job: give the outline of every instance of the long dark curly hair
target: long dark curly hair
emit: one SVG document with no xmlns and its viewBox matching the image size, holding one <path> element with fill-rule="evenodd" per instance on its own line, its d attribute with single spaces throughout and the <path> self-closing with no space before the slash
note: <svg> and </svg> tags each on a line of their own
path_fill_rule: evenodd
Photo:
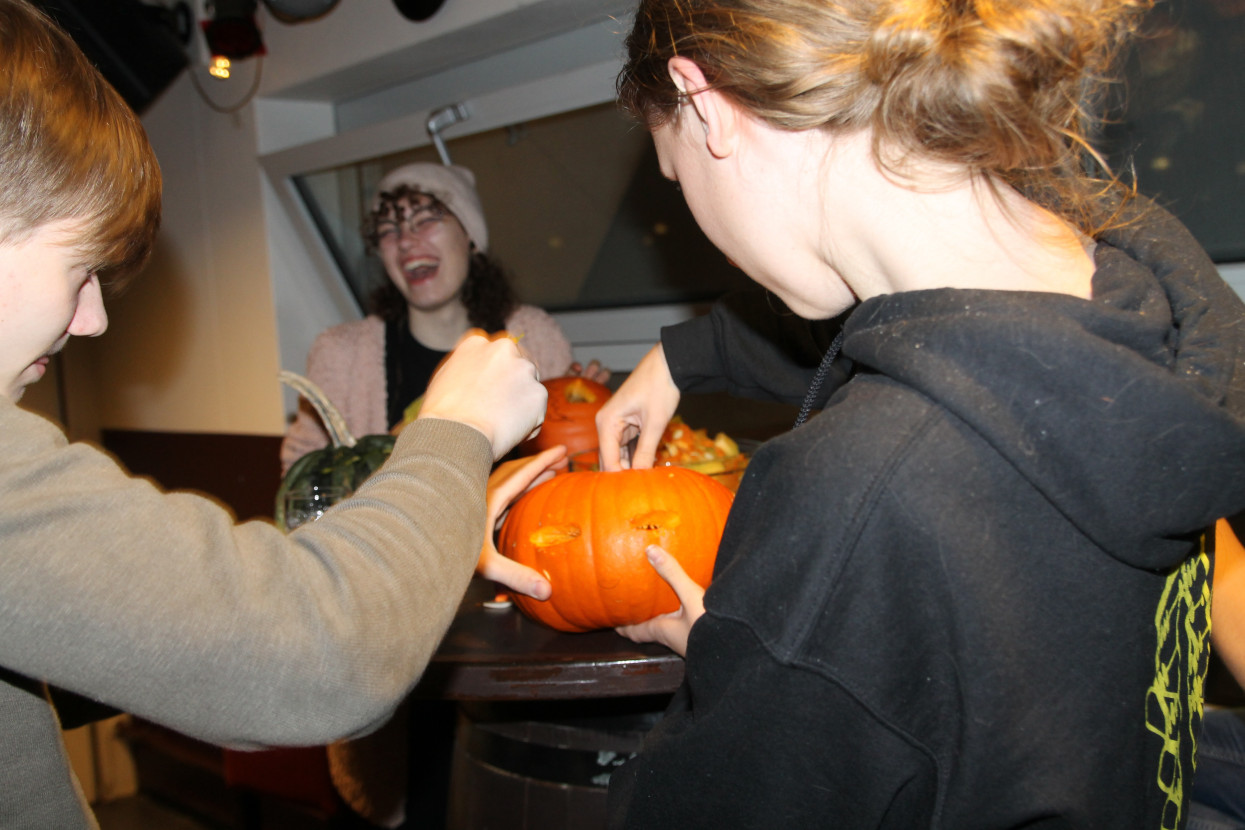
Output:
<svg viewBox="0 0 1245 830">
<path fill-rule="evenodd" d="M 507 320 L 519 304 L 508 274 L 500 264 L 486 254 L 475 249 L 473 244 L 469 260 L 468 274 L 461 290 L 461 299 L 467 311 L 470 324 L 491 333 L 505 329 Z M 381 193 L 377 207 L 364 219 L 362 235 L 374 253 L 378 245 L 377 227 L 382 220 L 403 220 L 407 205 L 417 199 L 429 199 L 433 208 L 446 215 L 454 216 L 433 194 L 402 184 L 391 192 Z M 371 292 L 368 301 L 368 311 L 387 321 L 405 319 L 408 310 L 406 299 L 386 274 L 383 283 Z"/>
</svg>

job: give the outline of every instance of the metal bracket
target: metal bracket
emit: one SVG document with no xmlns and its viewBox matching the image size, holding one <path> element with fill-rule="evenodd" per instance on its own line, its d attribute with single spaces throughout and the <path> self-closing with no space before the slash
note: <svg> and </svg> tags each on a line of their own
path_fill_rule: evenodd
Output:
<svg viewBox="0 0 1245 830">
<path fill-rule="evenodd" d="M 468 119 L 471 114 L 466 102 L 460 102 L 436 110 L 431 113 L 426 124 L 426 128 L 437 150 L 443 164 L 451 165 L 450 157 L 440 133 L 444 129 Z"/>
</svg>

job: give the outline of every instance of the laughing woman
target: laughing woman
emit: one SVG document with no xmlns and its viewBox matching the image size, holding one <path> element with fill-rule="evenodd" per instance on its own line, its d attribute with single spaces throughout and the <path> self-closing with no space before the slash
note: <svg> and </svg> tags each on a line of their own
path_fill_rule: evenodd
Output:
<svg viewBox="0 0 1245 830">
<path fill-rule="evenodd" d="M 1044 827 L 1180 828 L 1185 820 L 1205 665 L 1211 548 L 1203 531 L 1245 506 L 1245 309 L 1183 226 L 1105 175 L 1085 176 L 1089 96 L 1143 3 L 1123 0 L 641 0 L 620 81 L 621 101 L 652 130 L 663 173 L 677 183 L 709 239 L 795 314 L 755 323 L 764 303 L 671 327 L 598 416 L 604 466 L 619 467 L 621 447 L 638 434 L 633 464 L 645 467 L 682 392 L 734 388 L 772 395 L 822 411 L 757 450 L 739 489 L 708 592 L 694 590 L 656 549 L 653 562 L 681 593 L 683 610 L 624 632 L 635 639 L 658 639 L 686 653 L 686 681 L 663 721 L 609 784 L 612 827 L 965 828 Z M 780 344 L 813 342 L 829 320 L 854 307 L 842 327 L 841 360 L 830 347 L 819 374 L 786 360 Z"/>
<path fill-rule="evenodd" d="M 520 340 L 522 350 L 536 364 L 541 377 L 552 378 L 580 368 L 572 366 L 571 347 L 555 320 L 540 308 L 519 303 L 501 267 L 487 255 L 489 232 L 472 173 L 464 167 L 415 162 L 392 170 L 381 180 L 363 234 L 380 259 L 388 279 L 371 297 L 372 313 L 365 318 L 330 328 L 317 338 L 308 356 L 307 375 L 323 389 L 356 435 L 384 433 L 405 420 L 409 406 L 422 397 L 434 369 L 465 332 L 474 327 L 492 334 L 504 330 Z M 328 436 L 315 412 L 304 404 L 280 447 L 283 471 L 304 454 L 327 445 Z M 582 372 L 601 381 L 609 375 L 594 362 Z"/>
</svg>

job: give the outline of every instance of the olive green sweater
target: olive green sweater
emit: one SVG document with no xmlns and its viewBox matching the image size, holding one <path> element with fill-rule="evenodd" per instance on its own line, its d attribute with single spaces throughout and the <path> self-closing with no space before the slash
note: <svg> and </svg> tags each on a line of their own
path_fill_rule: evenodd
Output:
<svg viewBox="0 0 1245 830">
<path fill-rule="evenodd" d="M 107 455 L 83 443 L 68 444 L 58 426 L 0 399 L 0 491 L 7 505 L 0 513 L 0 827 L 66 830 L 95 826 L 66 762 L 55 714 L 42 694 L 42 682 L 68 689 L 207 741 L 240 747 L 320 744 L 380 726 L 417 680 L 447 628 L 470 579 L 483 541 L 486 481 L 493 458 L 484 435 L 457 422 L 422 419 L 403 432 L 388 463 L 350 499 L 287 537 L 266 521 L 236 524 L 229 512 L 210 499 L 187 493 L 164 493 L 147 480 L 130 477 Z"/>
</svg>

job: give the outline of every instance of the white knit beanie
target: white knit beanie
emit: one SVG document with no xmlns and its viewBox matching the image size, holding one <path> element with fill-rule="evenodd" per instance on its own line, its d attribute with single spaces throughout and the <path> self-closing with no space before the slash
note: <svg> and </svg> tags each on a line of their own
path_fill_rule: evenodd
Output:
<svg viewBox="0 0 1245 830">
<path fill-rule="evenodd" d="M 462 166 L 433 163 L 413 163 L 396 168 L 385 175 L 378 184 L 377 195 L 372 204 L 373 212 L 379 208 L 381 193 L 391 192 L 402 184 L 435 197 L 459 220 L 471 241 L 480 252 L 487 252 L 488 229 L 479 197 L 475 189 L 475 176 L 470 170 Z"/>
</svg>

